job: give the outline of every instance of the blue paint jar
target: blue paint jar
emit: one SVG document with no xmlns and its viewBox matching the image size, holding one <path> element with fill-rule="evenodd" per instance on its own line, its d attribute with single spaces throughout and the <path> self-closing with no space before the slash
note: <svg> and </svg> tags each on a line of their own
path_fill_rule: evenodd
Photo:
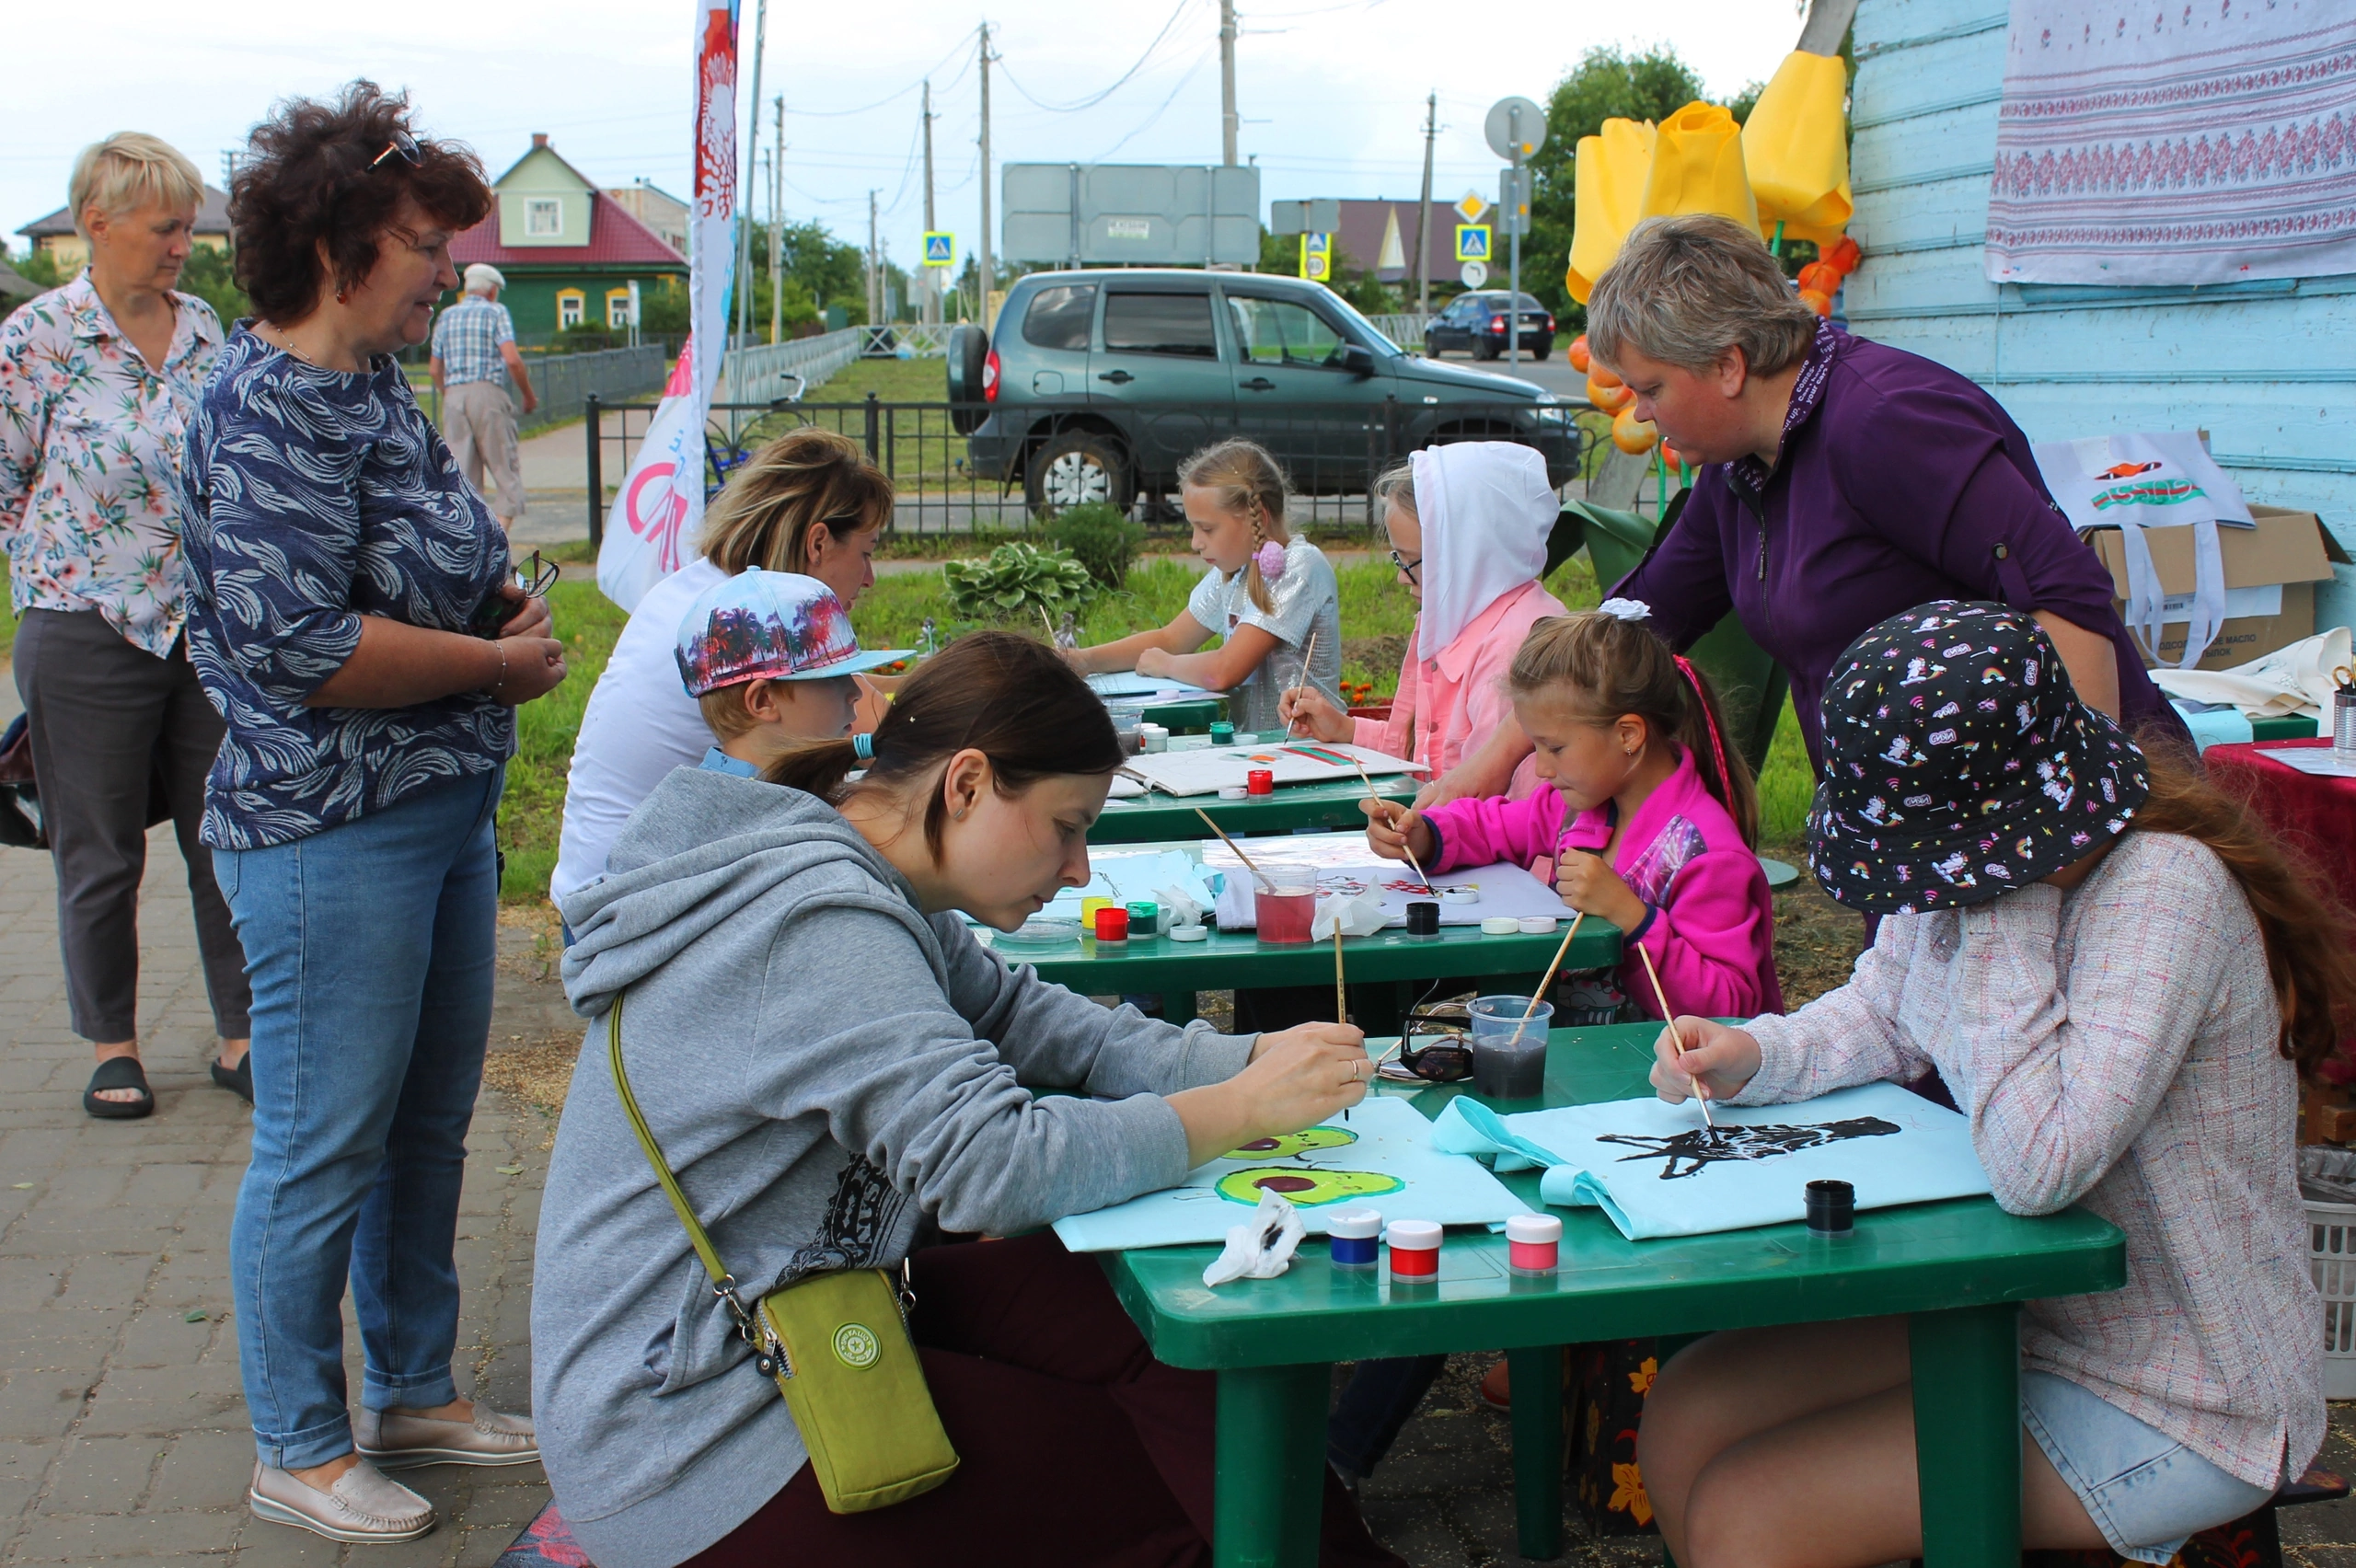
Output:
<svg viewBox="0 0 2356 1568">
<path fill-rule="evenodd" d="M 1335 1267 L 1373 1269 L 1378 1261 L 1383 1221 L 1379 1210 L 1362 1206 L 1335 1210 L 1328 1218 L 1330 1261 Z"/>
</svg>

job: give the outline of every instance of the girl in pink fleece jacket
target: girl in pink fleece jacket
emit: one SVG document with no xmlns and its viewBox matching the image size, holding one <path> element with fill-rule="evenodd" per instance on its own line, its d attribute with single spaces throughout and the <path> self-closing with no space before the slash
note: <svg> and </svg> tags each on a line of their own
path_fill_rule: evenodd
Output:
<svg viewBox="0 0 2356 1568">
<path fill-rule="evenodd" d="M 1645 606 L 1613 599 L 1600 610 L 1539 621 L 1515 656 L 1505 681 L 1517 720 L 1534 744 L 1538 789 L 1525 799 L 1459 799 L 1423 812 L 1369 801 L 1369 843 L 1378 854 L 1399 859 L 1411 846 L 1430 872 L 1508 860 L 1550 875 L 1570 907 L 1609 920 L 1650 955 L 1671 1006 L 1682 1014 L 1744 1017 L 1784 1010 L 1773 957 L 1771 895 L 1754 849 L 1758 806 L 1746 763 L 1723 746 L 1716 702 L 1703 675 L 1641 625 Z M 1565 972 L 1573 994 L 1557 1024 L 1606 1021 L 1631 1002 L 1642 1017 L 1663 1016 L 1651 979 L 1633 951 L 1616 970 Z"/>
</svg>

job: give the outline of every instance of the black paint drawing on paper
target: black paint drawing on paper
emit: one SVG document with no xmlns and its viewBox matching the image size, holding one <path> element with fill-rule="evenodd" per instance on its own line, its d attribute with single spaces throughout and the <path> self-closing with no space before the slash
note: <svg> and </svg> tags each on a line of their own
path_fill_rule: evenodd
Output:
<svg viewBox="0 0 2356 1568">
<path fill-rule="evenodd" d="M 1656 1158 L 1665 1160 L 1659 1174 L 1662 1180 L 1691 1178 L 1714 1162 L 1758 1162 L 1849 1139 L 1896 1135 L 1901 1130 L 1897 1124 L 1877 1117 L 1864 1117 L 1817 1124 L 1759 1124 L 1695 1129 L 1673 1136 L 1603 1135 L 1597 1141 L 1631 1145 L 1644 1152 L 1623 1157 L 1620 1162 Z"/>
</svg>

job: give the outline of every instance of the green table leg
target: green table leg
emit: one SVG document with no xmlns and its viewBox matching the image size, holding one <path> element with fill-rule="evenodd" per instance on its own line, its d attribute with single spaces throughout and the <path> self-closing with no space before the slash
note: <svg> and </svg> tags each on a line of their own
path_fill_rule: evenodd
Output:
<svg viewBox="0 0 2356 1568">
<path fill-rule="evenodd" d="M 2017 1308 L 2013 1303 L 1912 1314 L 1909 1323 L 1925 1568 L 2017 1568 L 2021 1551 L 2020 1488 L 2022 1432 L 2018 1406 Z"/>
<path fill-rule="evenodd" d="M 1214 1568 L 1312 1568 L 1316 1561 L 1326 1449 L 1325 1428 L 1331 1380 L 1330 1366 L 1318 1364 L 1221 1370 L 1218 1378 Z"/>
<path fill-rule="evenodd" d="M 1553 1560 L 1563 1551 L 1563 1347 L 1544 1346 L 1507 1351 L 1513 1398 L 1511 1408 L 1513 1461 L 1519 1553 L 1524 1559 Z"/>
<path fill-rule="evenodd" d="M 1182 1026 L 1200 1017 L 1196 1005 L 1196 993 L 1191 990 L 1162 993 L 1162 1017 L 1164 1021 Z"/>
</svg>

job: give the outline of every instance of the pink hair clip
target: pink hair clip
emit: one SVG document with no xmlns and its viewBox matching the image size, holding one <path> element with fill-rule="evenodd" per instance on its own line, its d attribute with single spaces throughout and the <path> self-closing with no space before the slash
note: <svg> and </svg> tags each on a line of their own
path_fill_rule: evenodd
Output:
<svg viewBox="0 0 2356 1568">
<path fill-rule="evenodd" d="M 1260 546 L 1253 558 L 1264 580 L 1272 582 L 1279 580 L 1285 572 L 1288 564 L 1284 548 L 1274 541 L 1266 541 Z"/>
</svg>

